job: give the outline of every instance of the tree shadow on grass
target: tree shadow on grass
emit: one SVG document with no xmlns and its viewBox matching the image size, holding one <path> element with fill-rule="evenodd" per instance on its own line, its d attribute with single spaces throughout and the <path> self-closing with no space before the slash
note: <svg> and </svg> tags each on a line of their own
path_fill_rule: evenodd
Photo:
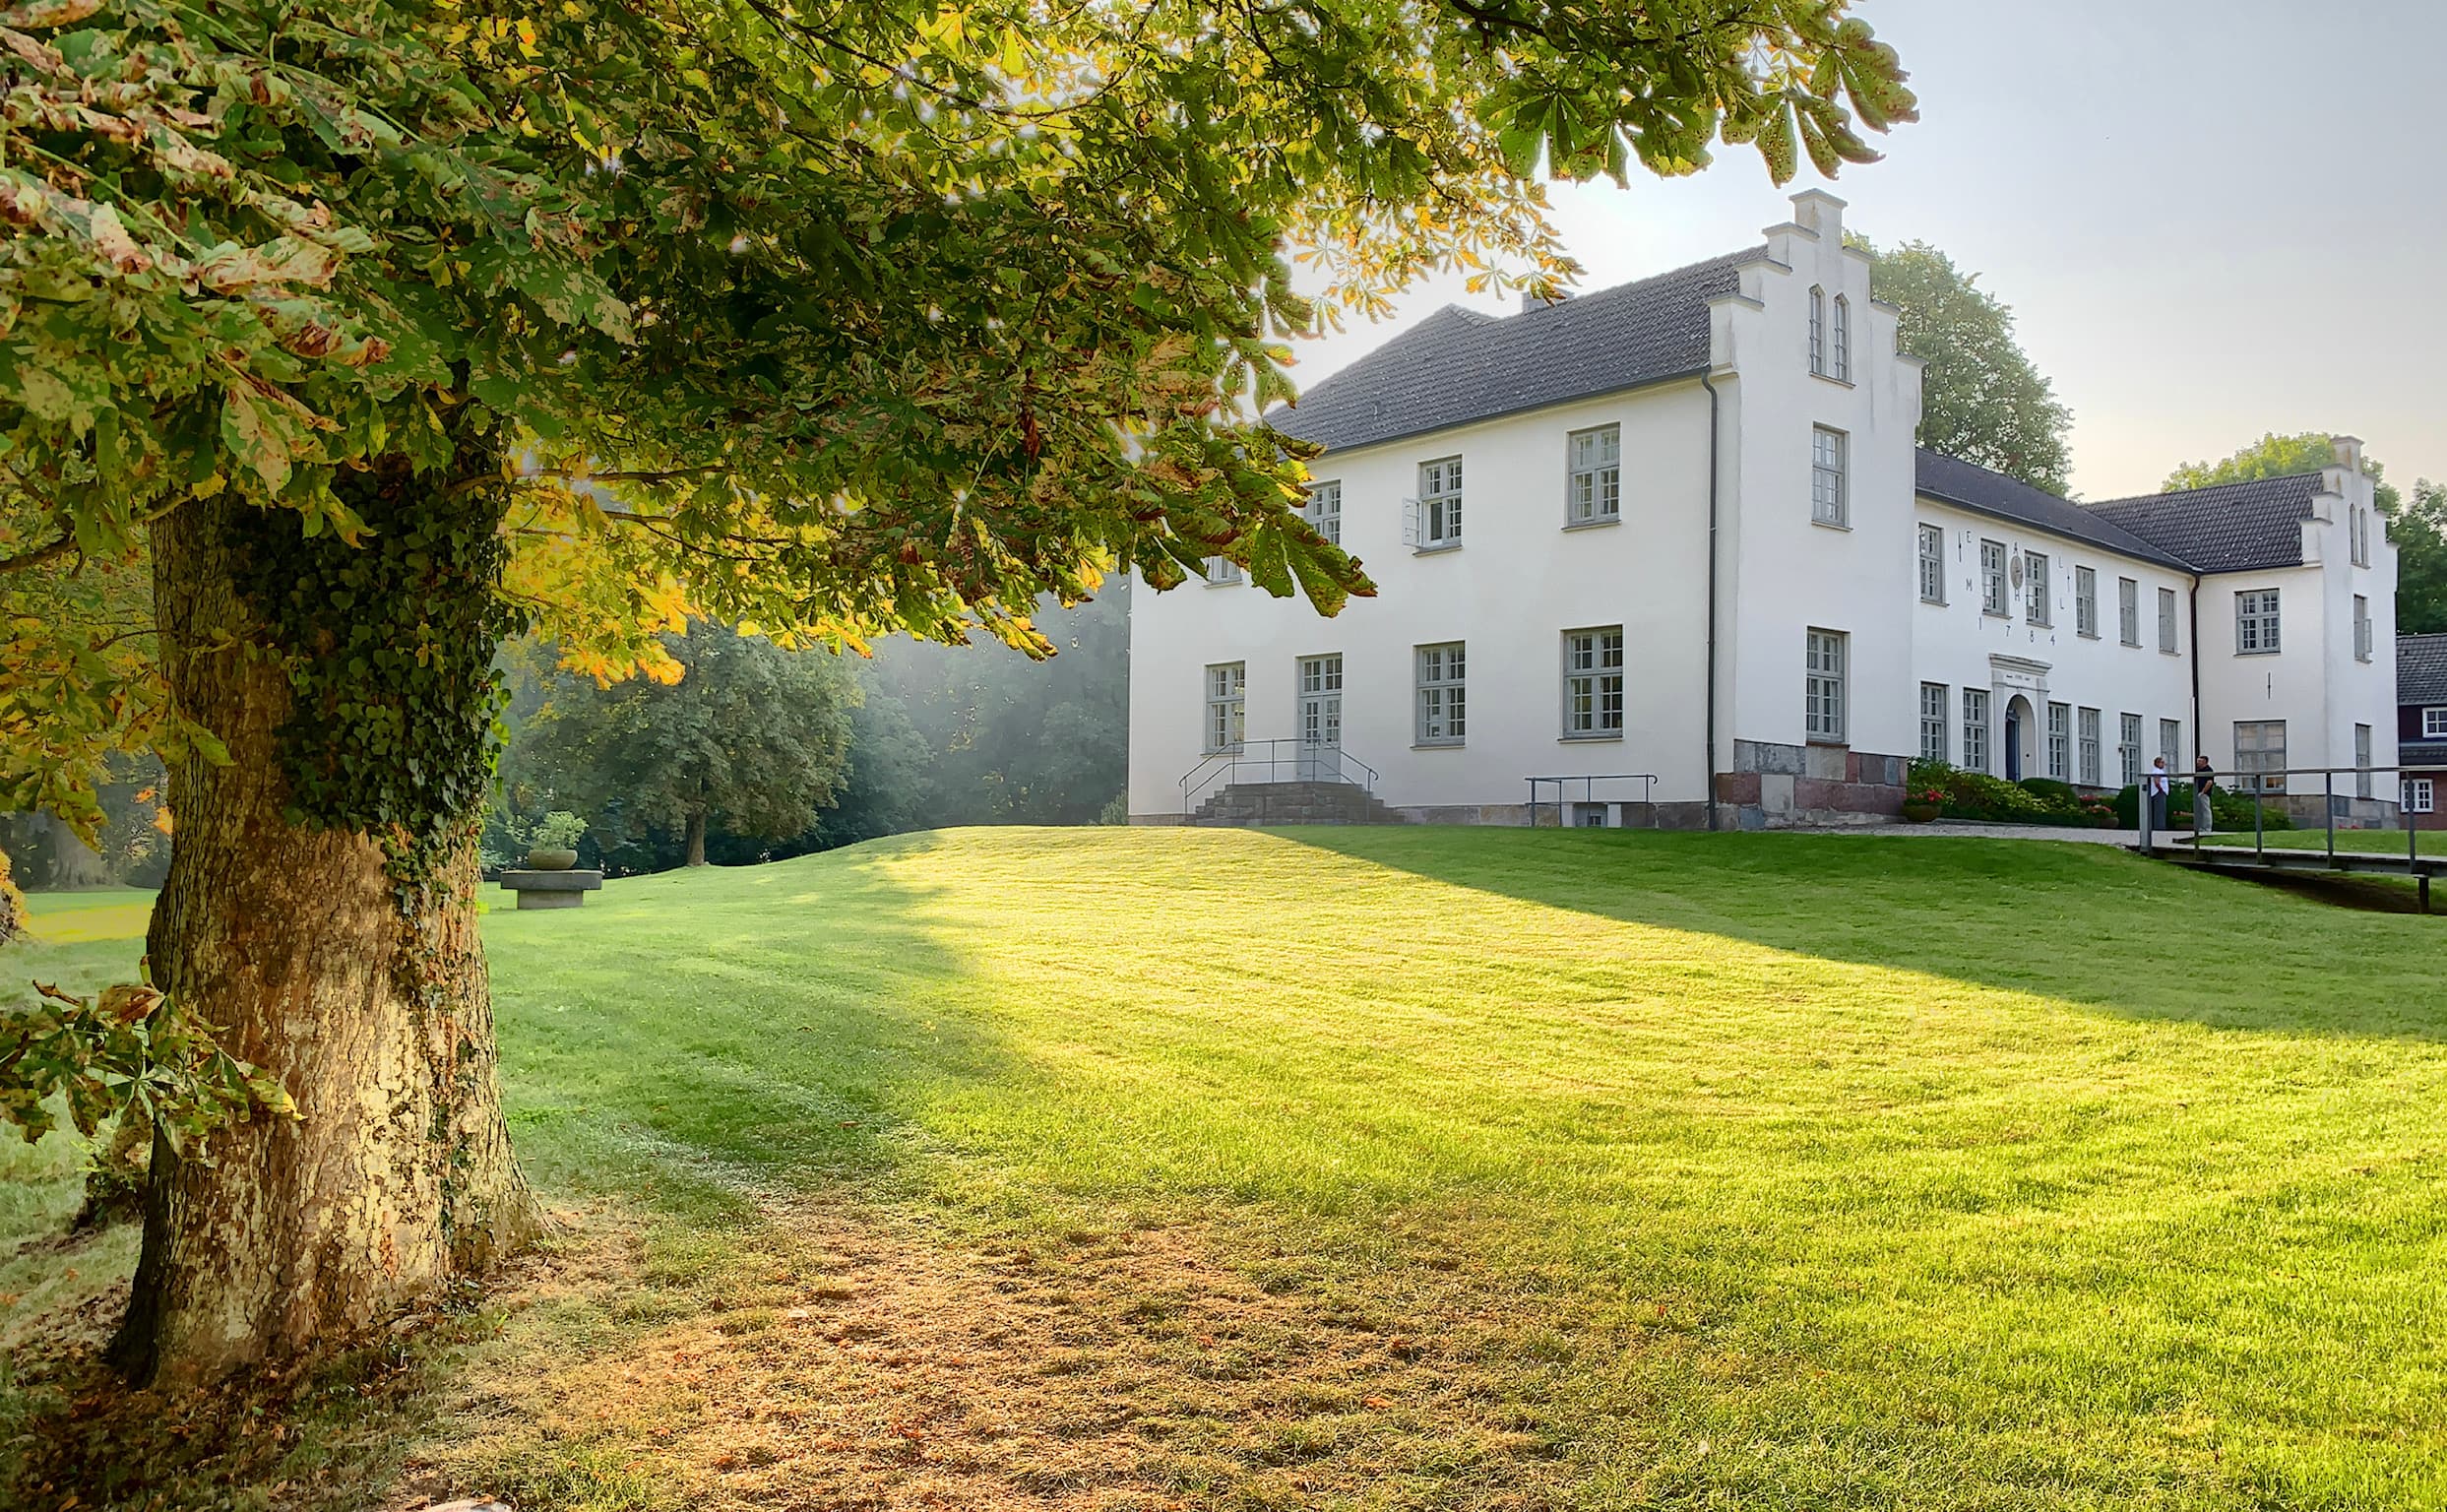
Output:
<svg viewBox="0 0 2447 1512">
<path fill-rule="evenodd" d="M 2039 994 L 2134 1018 L 2190 1022 L 2222 1030 L 2447 1040 L 2447 928 L 2439 920 L 2341 910 L 2322 902 L 2146 861 L 2112 846 L 1969 838 L 1382 827 L 1285 830 L 1283 839 L 1456 886 L 1601 917 L 1744 941 L 1797 954 Z"/>
</svg>

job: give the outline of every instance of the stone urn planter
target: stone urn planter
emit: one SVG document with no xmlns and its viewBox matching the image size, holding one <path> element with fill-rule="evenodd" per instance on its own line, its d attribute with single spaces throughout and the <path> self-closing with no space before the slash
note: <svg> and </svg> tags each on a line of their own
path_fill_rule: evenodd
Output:
<svg viewBox="0 0 2447 1512">
<path fill-rule="evenodd" d="M 574 849 L 534 848 L 526 854 L 526 867 L 531 870 L 551 871 L 569 870 L 576 866 L 579 854 Z"/>
<path fill-rule="evenodd" d="M 1926 802 L 1909 801 L 1902 806 L 1902 816 L 1908 823 L 1922 824 L 1932 822 L 1940 816 L 1940 805 Z"/>
</svg>

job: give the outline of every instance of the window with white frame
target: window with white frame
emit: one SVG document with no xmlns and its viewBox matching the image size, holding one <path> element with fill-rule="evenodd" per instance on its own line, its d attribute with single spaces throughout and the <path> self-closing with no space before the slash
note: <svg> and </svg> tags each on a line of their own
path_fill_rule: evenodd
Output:
<svg viewBox="0 0 2447 1512">
<path fill-rule="evenodd" d="M 2140 644 L 2140 615 L 2139 583 L 2132 578 L 2118 578 L 2119 636 L 2121 644 L 2137 648 Z"/>
<path fill-rule="evenodd" d="M 2026 616 L 2030 623 L 2041 626 L 2052 625 L 2052 607 L 2049 578 L 2049 559 L 2047 554 L 2026 550 L 2024 554 L 2027 598 Z"/>
<path fill-rule="evenodd" d="M 1989 770 L 1989 695 L 1986 689 L 1967 688 L 1963 690 L 1962 767 L 1966 770 L 1984 773 Z"/>
<path fill-rule="evenodd" d="M 1806 631 L 1805 660 L 1805 737 L 1812 742 L 1843 743 L 1846 739 L 1846 675 L 1848 636 L 1842 632 L 1811 628 Z"/>
<path fill-rule="evenodd" d="M 1567 525 L 1583 525 L 1618 521 L 1620 512 L 1619 425 L 1608 425 L 1571 433 L 1567 438 L 1569 473 L 1567 497 Z"/>
<path fill-rule="evenodd" d="M 2059 781 L 2071 781 L 2071 706 L 2052 702 L 2046 706 L 2046 776 Z"/>
<path fill-rule="evenodd" d="M 2353 623 L 2354 651 L 2357 661 L 2368 662 L 2373 659 L 2373 624 L 2370 614 L 2368 597 L 2356 594 L 2353 598 Z"/>
<path fill-rule="evenodd" d="M 2356 797 L 2367 800 L 2373 796 L 2372 775 L 2370 771 L 2373 749 L 2373 726 L 2358 723 L 2354 727 L 2353 736 L 2356 789 Z"/>
<path fill-rule="evenodd" d="M 1245 737 L 1245 662 L 1209 664 L 1205 669 L 1205 706 L 1202 748 L 1207 753 L 1236 752 L 1242 747 Z"/>
<path fill-rule="evenodd" d="M 2077 634 L 2085 638 L 2098 638 L 2100 634 L 2097 577 L 2096 569 L 2086 566 L 2077 566 L 2075 572 Z"/>
<path fill-rule="evenodd" d="M 2096 788 L 2102 785 L 2102 710 L 2084 707 L 2078 710 L 2078 781 L 2082 786 Z"/>
<path fill-rule="evenodd" d="M 1922 601 L 1941 604 L 1946 601 L 1944 571 L 1944 531 L 1936 525 L 1922 524 L 1918 527 L 1918 555 L 1917 559 L 1919 596 Z"/>
<path fill-rule="evenodd" d="M 1236 584 L 1243 581 L 1243 569 L 1239 563 L 1225 556 L 1218 555 L 1207 557 L 1205 565 L 1205 581 L 1211 585 L 1222 585 Z"/>
<path fill-rule="evenodd" d="M 1463 490 L 1463 462 L 1459 456 L 1423 463 L 1419 469 L 1419 493 L 1413 537 L 1410 543 L 1423 550 L 1460 544 L 1462 537 Z"/>
<path fill-rule="evenodd" d="M 2177 628 L 2178 600 L 2176 590 L 2163 587 L 2157 590 L 2158 651 L 2166 654 L 2176 654 L 2178 650 L 2178 633 Z"/>
<path fill-rule="evenodd" d="M 1415 743 L 1422 745 L 1461 745 L 1466 739 L 1465 644 L 1457 642 L 1414 647 L 1416 686 Z"/>
<path fill-rule="evenodd" d="M 2245 790 L 2282 792 L 2286 790 L 2287 733 L 2285 721 L 2235 722 L 2234 728 L 2235 765 Z"/>
<path fill-rule="evenodd" d="M 1948 761 L 1951 744 L 1949 727 L 1950 708 L 1950 690 L 1947 684 L 1924 682 L 1920 684 L 1920 756 L 1923 761 L 1943 763 Z"/>
<path fill-rule="evenodd" d="M 1313 483 L 1302 512 L 1304 519 L 1329 542 L 1339 545 L 1341 541 L 1342 486 L 1339 479 Z"/>
<path fill-rule="evenodd" d="M 2370 565 L 2370 536 L 2369 520 L 2364 510 L 2358 505 L 2353 507 L 2350 519 L 2350 537 L 2352 565 L 2366 567 Z"/>
<path fill-rule="evenodd" d="M 1565 631 L 1563 638 L 1564 662 L 1564 734 L 1568 737 L 1617 736 L 1622 732 L 1624 701 L 1623 662 L 1624 642 L 1620 626 Z"/>
<path fill-rule="evenodd" d="M 1833 357 L 1833 376 L 1842 381 L 1851 382 L 1850 305 L 1848 296 L 1838 295 L 1834 301 L 1832 336 Z"/>
<path fill-rule="evenodd" d="M 2431 814 L 2434 810 L 2434 782 L 2430 777 L 2409 778 L 2404 784 L 2405 795 L 2405 806 L 2412 812 L 2417 814 Z"/>
<path fill-rule="evenodd" d="M 1813 284 L 1808 294 L 1808 359 L 1810 373 L 1823 375 L 1827 371 L 1825 363 L 1825 335 L 1826 303 L 1823 288 Z"/>
<path fill-rule="evenodd" d="M 2170 773 L 2181 769 L 2186 765 L 2183 759 L 2182 724 L 2179 720 L 2162 719 L 2159 723 L 2160 742 L 2159 755 L 2164 758 Z"/>
<path fill-rule="evenodd" d="M 2274 589 L 2241 591 L 2236 594 L 2236 629 L 2235 650 L 2237 655 L 2275 654 L 2281 650 L 2280 632 L 2279 591 Z"/>
<path fill-rule="evenodd" d="M 2421 721 L 2422 737 L 2426 739 L 2447 738 L 2447 707 L 2427 707 L 2422 710 Z"/>
<path fill-rule="evenodd" d="M 1847 468 L 1847 434 L 1821 425 L 1813 429 L 1812 517 L 1814 523 L 1841 528 L 1849 526 Z"/>
<path fill-rule="evenodd" d="M 1980 544 L 1980 563 L 1982 579 L 1982 610 L 1984 614 L 2000 617 L 2010 617 L 2011 607 L 2008 578 L 2008 550 L 2003 542 L 1983 538 Z"/>
<path fill-rule="evenodd" d="M 2136 786 L 2141 780 L 2144 730 L 2143 716 L 2133 713 L 2122 713 L 2119 718 L 2119 739 L 2118 743 L 2119 781 L 2122 786 Z"/>
</svg>

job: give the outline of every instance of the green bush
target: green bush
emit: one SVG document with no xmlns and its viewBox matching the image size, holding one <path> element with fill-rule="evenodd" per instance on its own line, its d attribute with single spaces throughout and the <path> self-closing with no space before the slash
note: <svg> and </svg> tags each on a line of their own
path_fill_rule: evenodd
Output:
<svg viewBox="0 0 2447 1512">
<path fill-rule="evenodd" d="M 588 828 L 587 822 L 574 813 L 566 810 L 549 811 L 536 825 L 532 835 L 531 848 L 544 850 L 573 850 Z"/>
<path fill-rule="evenodd" d="M 1922 761 L 1913 764 L 1908 780 L 1908 797 L 1938 802 L 1943 817 L 1987 822 L 2107 827 L 2115 823 L 2114 807 L 2103 799 L 2084 798 L 2069 786 L 2041 778 L 2019 784 L 1984 774 L 1965 771 L 1948 764 Z"/>
<path fill-rule="evenodd" d="M 2076 788 L 2068 783 L 2044 777 L 2028 777 L 2021 780 L 2019 786 L 2038 796 L 2052 810 L 2071 810 L 2079 807 L 2080 796 Z"/>
<path fill-rule="evenodd" d="M 2253 798 L 2221 786 L 2212 790 L 2212 827 L 2219 832 L 2250 832 L 2254 829 Z M 2188 777 L 2176 776 L 2168 798 L 2167 829 L 2188 832 L 2193 824 L 2193 788 Z M 2128 785 L 2112 799 L 2118 826 L 2138 829 L 2139 788 Z M 2289 813 L 2277 802 L 2266 804 L 2261 823 L 2265 830 L 2289 830 L 2295 827 Z"/>
</svg>

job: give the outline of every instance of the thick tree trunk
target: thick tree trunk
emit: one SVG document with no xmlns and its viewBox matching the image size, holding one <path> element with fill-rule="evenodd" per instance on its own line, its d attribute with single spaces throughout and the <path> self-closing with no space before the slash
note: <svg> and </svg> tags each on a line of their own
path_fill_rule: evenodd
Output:
<svg viewBox="0 0 2447 1512">
<path fill-rule="evenodd" d="M 277 1073 L 302 1111 L 299 1122 L 247 1121 L 212 1136 L 209 1165 L 155 1148 L 135 1292 L 110 1355 L 136 1381 L 201 1385 L 247 1366 L 282 1364 L 345 1341 L 454 1278 L 475 1273 L 535 1230 L 533 1202 L 512 1155 L 499 1102 L 491 1006 L 472 907 L 476 870 L 471 830 L 430 886 L 407 895 L 387 873 L 383 849 L 364 834 L 290 824 L 278 736 L 291 694 L 235 575 L 246 533 L 273 527 L 227 495 L 191 504 L 154 527 L 157 613 L 166 677 L 180 710 L 220 736 L 232 760 L 222 767 L 193 757 L 172 768 L 173 858 L 148 936 L 153 976 L 236 1055 Z"/>
<path fill-rule="evenodd" d="M 707 865 L 706 844 L 707 816 L 702 810 L 690 814 L 687 826 L 686 852 L 685 865 L 692 867 Z"/>
</svg>

